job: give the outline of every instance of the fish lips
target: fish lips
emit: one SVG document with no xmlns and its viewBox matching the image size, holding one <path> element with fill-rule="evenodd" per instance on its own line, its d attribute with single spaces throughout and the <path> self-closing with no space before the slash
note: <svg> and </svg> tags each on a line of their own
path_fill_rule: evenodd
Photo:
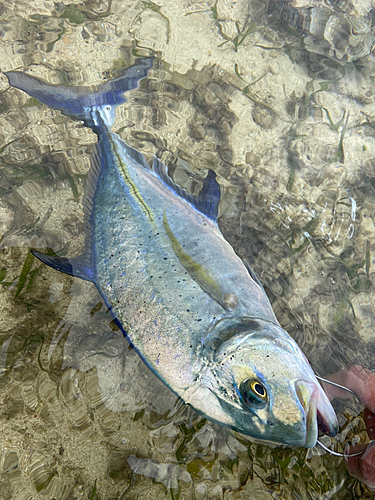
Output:
<svg viewBox="0 0 375 500">
<path fill-rule="evenodd" d="M 306 415 L 306 438 L 304 446 L 310 448 L 316 445 L 319 431 L 329 436 L 333 436 L 337 434 L 339 426 L 335 412 L 329 400 L 323 390 L 318 383 L 302 381 L 296 381 L 296 391 Z"/>
</svg>

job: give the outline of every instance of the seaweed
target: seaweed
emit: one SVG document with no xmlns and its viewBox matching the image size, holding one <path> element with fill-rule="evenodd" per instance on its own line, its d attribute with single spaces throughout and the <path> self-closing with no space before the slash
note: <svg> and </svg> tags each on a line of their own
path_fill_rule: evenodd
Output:
<svg viewBox="0 0 375 500">
<path fill-rule="evenodd" d="M 48 477 L 44 482 L 37 486 L 36 487 L 36 491 L 39 492 L 40 492 L 46 488 L 49 484 L 53 478 L 53 477 L 57 475 L 57 471 L 52 471 Z"/>
<path fill-rule="evenodd" d="M 371 260 L 371 256 L 370 249 L 368 249 L 366 250 L 365 259 L 365 264 L 366 274 L 368 278 L 370 275 Z M 366 246 L 367 248 L 369 247 L 369 243 L 367 240 Z"/>
<path fill-rule="evenodd" d="M 60 18 L 65 19 L 66 19 L 73 24 L 81 24 L 85 21 L 87 20 L 87 19 L 84 13 L 80 10 L 79 10 L 75 4 L 68 4 L 70 5 L 66 5 L 61 15 L 60 14 Z"/>
<path fill-rule="evenodd" d="M 134 418 L 133 416 L 133 421 L 135 422 L 142 418 L 145 412 L 145 409 L 143 409 L 140 411 L 135 413 Z"/>
<path fill-rule="evenodd" d="M 291 255 L 293 255 L 298 252 L 299 252 L 306 246 L 308 242 L 312 237 L 319 223 L 319 217 L 313 216 L 305 226 L 301 228 L 296 231 L 292 231 L 290 239 L 288 243 L 291 250 Z M 293 245 L 296 243 L 298 236 L 302 236 L 302 243 L 295 249 Z"/>
<path fill-rule="evenodd" d="M 243 30 L 243 32 L 238 34 L 232 41 L 234 45 L 234 48 L 236 52 L 238 51 L 238 47 L 242 44 L 248 35 L 255 31 L 256 25 L 253 21 L 247 28 Z"/>
<path fill-rule="evenodd" d="M 166 15 L 162 13 L 161 8 L 162 7 L 153 2 L 149 0 L 143 0 L 142 3 L 144 7 L 144 10 L 149 9 L 156 13 L 166 22 L 167 26 L 167 37 L 166 42 L 169 43 L 171 32 L 171 24 L 169 19 Z"/>
<path fill-rule="evenodd" d="M 237 52 L 239 47 L 240 47 L 247 37 L 256 30 L 256 26 L 255 22 L 252 22 L 247 26 L 233 38 L 231 39 L 224 40 L 223 42 L 218 45 L 218 47 L 220 47 L 229 42 L 232 42 L 234 46 L 234 50 Z M 220 32 L 222 35 L 222 31 L 219 25 L 218 27 Z"/>
<path fill-rule="evenodd" d="M 336 312 L 334 316 L 334 325 L 337 327 L 339 324 L 348 306 L 349 306 L 353 315 L 354 320 L 356 319 L 355 312 L 352 304 L 348 297 L 344 296 L 339 302 Z"/>
<path fill-rule="evenodd" d="M 71 189 L 73 194 L 74 200 L 77 202 L 79 202 L 79 195 L 78 190 L 76 184 L 72 175 L 68 174 L 67 173 L 67 178 Z"/>
<path fill-rule="evenodd" d="M 97 481 L 95 478 L 94 486 L 92 491 L 89 497 L 89 500 L 95 500 L 97 498 L 97 494 L 96 485 Z"/>
<path fill-rule="evenodd" d="M 6 268 L 1 268 L 0 271 L 0 283 L 3 282 L 3 281 L 5 278 L 7 270 Z"/>
<path fill-rule="evenodd" d="M 258 81 L 265 76 L 266 72 L 265 74 L 254 82 L 248 85 L 242 89 L 242 93 L 250 100 L 256 104 L 262 107 L 271 112 L 273 116 L 277 116 L 276 112 L 272 107 L 267 104 L 263 102 L 258 100 L 251 91 L 249 87 Z"/>
<path fill-rule="evenodd" d="M 16 299 L 19 296 L 23 289 L 26 284 L 27 279 L 34 261 L 34 255 L 29 251 L 26 258 L 19 278 L 17 290 L 15 295 Z"/>
<path fill-rule="evenodd" d="M 185 436 L 179 447 L 175 453 L 177 459 L 179 463 L 184 462 L 184 458 L 183 454 L 187 446 L 186 446 L 192 439 L 195 434 L 206 424 L 207 420 L 203 418 L 196 423 L 196 424 L 191 427 L 187 427 L 185 423 L 180 424 L 179 427 L 182 432 Z"/>
<path fill-rule="evenodd" d="M 218 13 L 217 8 L 218 0 L 216 0 L 215 3 L 210 9 L 211 10 L 213 19 L 216 20 L 218 19 Z"/>
</svg>

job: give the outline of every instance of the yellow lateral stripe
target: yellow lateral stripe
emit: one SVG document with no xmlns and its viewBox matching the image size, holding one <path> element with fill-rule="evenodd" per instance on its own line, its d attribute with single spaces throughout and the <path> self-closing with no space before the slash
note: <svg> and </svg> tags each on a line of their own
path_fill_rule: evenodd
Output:
<svg viewBox="0 0 375 500">
<path fill-rule="evenodd" d="M 222 291 L 219 283 L 215 279 L 210 270 L 203 267 L 184 251 L 181 245 L 173 233 L 168 223 L 166 214 L 164 209 L 163 218 L 163 223 L 167 234 L 171 242 L 172 247 L 181 264 L 183 265 L 190 275 L 193 280 L 213 299 L 225 308 Z"/>
<path fill-rule="evenodd" d="M 132 180 L 129 175 L 125 163 L 122 159 L 117 150 L 115 143 L 113 142 L 112 147 L 113 145 L 113 151 L 117 161 L 119 169 L 122 174 L 124 181 L 128 185 L 130 194 L 133 198 L 138 203 L 145 214 L 149 219 L 151 223 L 154 223 L 154 217 L 152 212 L 140 193 L 137 187 Z"/>
</svg>

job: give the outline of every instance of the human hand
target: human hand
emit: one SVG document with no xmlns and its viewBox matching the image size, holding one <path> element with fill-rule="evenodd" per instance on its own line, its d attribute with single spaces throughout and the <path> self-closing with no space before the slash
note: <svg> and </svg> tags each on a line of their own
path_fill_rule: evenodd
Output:
<svg viewBox="0 0 375 500">
<path fill-rule="evenodd" d="M 357 395 L 366 406 L 364 413 L 365 422 L 369 438 L 373 440 L 375 439 L 375 373 L 359 365 L 354 365 L 343 371 L 334 374 L 329 377 L 329 380 L 348 388 L 355 392 Z M 375 487 L 375 441 L 367 445 L 357 445 L 346 450 L 346 454 L 355 454 L 363 450 L 362 454 L 346 458 L 348 469 L 350 474 L 359 479 L 371 487 Z M 353 397 L 349 392 L 328 384 L 323 384 L 329 399 L 338 398 L 345 399 Z"/>
<path fill-rule="evenodd" d="M 375 485 L 375 441 L 373 441 L 367 445 L 357 445 L 348 449 L 347 454 L 354 454 L 363 450 L 364 450 L 362 455 L 346 458 L 349 472 L 350 474 L 359 479 L 368 485 L 374 487 Z M 375 439 L 375 414 L 366 408 L 364 414 L 367 431 L 370 439 Z"/>
</svg>

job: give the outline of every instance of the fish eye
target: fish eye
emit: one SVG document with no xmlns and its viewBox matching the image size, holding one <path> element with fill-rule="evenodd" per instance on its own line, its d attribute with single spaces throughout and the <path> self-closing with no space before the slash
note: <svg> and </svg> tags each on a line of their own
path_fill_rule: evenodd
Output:
<svg viewBox="0 0 375 500">
<path fill-rule="evenodd" d="M 247 379 L 240 384 L 240 392 L 243 399 L 245 403 L 249 406 L 254 406 L 258 408 L 262 408 L 266 405 L 267 401 L 267 391 L 263 384 L 259 380 L 255 379 Z"/>
</svg>

